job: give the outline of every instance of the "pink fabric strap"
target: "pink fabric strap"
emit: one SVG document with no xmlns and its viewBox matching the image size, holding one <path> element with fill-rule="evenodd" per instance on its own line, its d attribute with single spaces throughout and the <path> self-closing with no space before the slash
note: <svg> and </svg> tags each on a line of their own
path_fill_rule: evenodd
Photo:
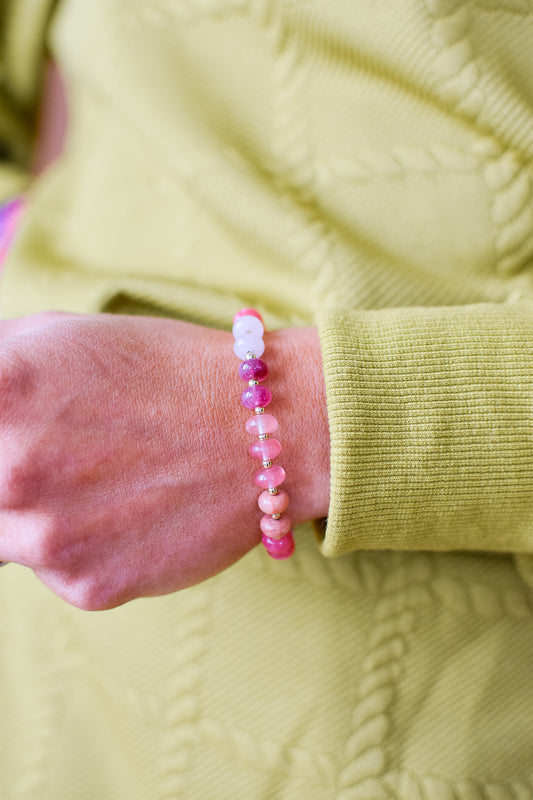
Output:
<svg viewBox="0 0 533 800">
<path fill-rule="evenodd" d="M 261 316 L 255 309 L 247 308 L 236 313 L 233 322 L 234 352 L 241 361 L 238 371 L 241 379 L 247 382 L 247 386 L 241 393 L 241 404 L 246 408 L 254 411 L 254 416 L 246 421 L 246 430 L 258 438 L 249 448 L 250 456 L 262 460 L 262 467 L 255 472 L 253 478 L 255 484 L 264 490 L 258 500 L 258 505 L 264 513 L 260 523 L 263 544 L 269 555 L 276 560 L 288 559 L 293 553 L 295 548 L 290 519 L 285 513 L 290 500 L 287 492 L 279 488 L 285 479 L 285 469 L 272 461 L 281 453 L 281 443 L 276 439 L 269 436 L 277 430 L 278 424 L 277 419 L 271 414 L 265 413 L 265 407 L 269 405 L 272 399 L 272 392 L 261 383 L 268 374 L 268 366 L 261 358 L 265 349 L 263 338 L 264 328 Z"/>
</svg>

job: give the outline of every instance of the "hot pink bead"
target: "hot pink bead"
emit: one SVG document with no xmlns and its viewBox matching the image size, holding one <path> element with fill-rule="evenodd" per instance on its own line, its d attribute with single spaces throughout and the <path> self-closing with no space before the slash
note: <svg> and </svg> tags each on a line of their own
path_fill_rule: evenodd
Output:
<svg viewBox="0 0 533 800">
<path fill-rule="evenodd" d="M 265 439 L 267 440 L 258 441 L 252 444 L 249 448 L 250 455 L 255 458 L 259 458 L 263 461 L 274 460 L 280 453 L 282 448 L 280 442 L 276 439 Z"/>
<path fill-rule="evenodd" d="M 253 409 L 257 407 L 264 407 L 271 403 L 272 397 L 272 392 L 266 387 L 261 385 L 257 385 L 246 388 L 241 395 L 241 404 L 248 409 Z"/>
<path fill-rule="evenodd" d="M 258 359 L 249 359 L 241 362 L 239 366 L 238 371 L 240 378 L 245 381 L 252 380 L 262 381 L 268 375 L 268 367 L 265 362 L 257 358 Z"/>
<path fill-rule="evenodd" d="M 272 516 L 264 515 L 260 521 L 261 532 L 270 538 L 279 539 L 289 532 L 291 528 L 291 519 L 287 516 L 283 516 L 278 519 L 273 519 Z"/>
<path fill-rule="evenodd" d="M 254 316 L 258 318 L 262 322 L 263 322 L 262 318 L 259 312 L 252 308 L 244 308 L 236 313 L 233 319 L 234 324 L 240 317 L 245 316 Z"/>
<path fill-rule="evenodd" d="M 282 484 L 285 479 L 285 471 L 280 465 L 273 465 L 273 466 L 261 469 L 256 471 L 253 476 L 253 480 L 256 485 L 263 489 L 274 488 Z"/>
<path fill-rule="evenodd" d="M 280 489 L 277 494 L 273 495 L 267 491 L 263 491 L 258 498 L 258 504 L 260 509 L 266 514 L 270 515 L 283 513 L 287 508 L 289 504 L 289 495 L 284 489 Z"/>
<path fill-rule="evenodd" d="M 255 435 L 269 434 L 275 432 L 279 426 L 277 420 L 272 414 L 262 414 L 249 418 L 246 422 L 246 429 L 250 434 Z"/>
<path fill-rule="evenodd" d="M 263 534 L 262 539 L 263 544 L 269 555 L 276 560 L 280 560 L 288 558 L 293 554 L 295 548 L 292 531 L 289 531 L 286 535 L 279 539 L 276 539 Z"/>
</svg>

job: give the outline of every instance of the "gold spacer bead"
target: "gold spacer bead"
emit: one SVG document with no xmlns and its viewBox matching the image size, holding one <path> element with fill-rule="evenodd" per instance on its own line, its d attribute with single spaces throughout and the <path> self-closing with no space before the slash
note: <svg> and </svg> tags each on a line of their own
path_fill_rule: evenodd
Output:
<svg viewBox="0 0 533 800">
<path fill-rule="evenodd" d="M 254 411 L 256 415 L 264 414 L 265 410 L 265 408 L 263 407 L 255 407 Z"/>
<path fill-rule="evenodd" d="M 256 359 L 256 355 L 250 351 L 248 351 L 246 355 L 244 360 Z"/>
<path fill-rule="evenodd" d="M 262 462 L 262 466 L 265 468 L 268 468 L 272 466 L 272 462 L 271 460 L 267 460 Z"/>
<path fill-rule="evenodd" d="M 259 384 L 259 381 L 252 379 L 251 378 L 248 382 L 248 386 L 250 387 L 255 386 Z"/>
<path fill-rule="evenodd" d="M 281 515 L 281 513 L 277 513 L 277 514 L 270 515 L 272 516 L 272 519 L 276 520 L 280 519 Z"/>
<path fill-rule="evenodd" d="M 278 493 L 278 488 L 276 487 L 269 487 L 268 489 L 268 493 L 272 495 L 274 495 Z"/>
<path fill-rule="evenodd" d="M 259 434 L 258 439 L 262 441 L 263 440 L 265 440 L 269 438 L 269 435 L 265 433 L 261 434 Z"/>
</svg>

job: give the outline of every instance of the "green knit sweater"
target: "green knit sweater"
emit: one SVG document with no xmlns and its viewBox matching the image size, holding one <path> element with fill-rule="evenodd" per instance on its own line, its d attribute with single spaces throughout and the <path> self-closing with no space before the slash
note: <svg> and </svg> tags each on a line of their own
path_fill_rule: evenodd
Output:
<svg viewBox="0 0 533 800">
<path fill-rule="evenodd" d="M 28 188 L 29 210 L 3 277 L 1 303 L 4 317 L 51 309 L 173 316 L 224 328 L 241 305 L 258 306 L 269 327 L 317 324 L 320 333 L 331 438 L 331 501 L 328 518 L 298 531 L 298 553 L 291 563 L 271 564 L 256 550 L 224 574 L 192 590 L 92 616 L 63 605 L 20 568 L 10 567 L 0 575 L 0 608 L 9 646 L 0 659 L 5 715 L 0 732 L 0 767 L 7 798 L 185 798 L 192 800 L 380 800 L 533 798 L 532 681 L 533 567 L 533 10 L 530 0 L 402 0 L 396 3 L 341 0 L 60 0 L 48 25 L 50 1 L 18 0 L 4 10 L 0 135 L 11 162 L 1 170 L 0 189 L 5 196 L 20 188 L 35 121 L 43 38 L 66 76 L 70 116 L 67 146 L 59 162 Z"/>
</svg>

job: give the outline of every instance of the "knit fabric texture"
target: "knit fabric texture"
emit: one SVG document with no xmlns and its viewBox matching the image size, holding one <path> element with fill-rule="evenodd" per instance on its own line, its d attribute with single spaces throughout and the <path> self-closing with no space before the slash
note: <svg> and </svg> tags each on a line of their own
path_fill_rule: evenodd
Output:
<svg viewBox="0 0 533 800">
<path fill-rule="evenodd" d="M 83 613 L 58 600 L 27 571 L 11 565 L 0 574 L 0 612 L 2 621 L 0 759 L 0 797 L 34 800 L 174 800 L 533 800 L 533 634 L 533 67 L 533 7 L 530 0 L 403 0 L 393 3 L 345 0 L 17 0 L 2 11 L 0 137 L 6 156 L 0 170 L 1 200 L 26 187 L 29 206 L 1 280 L 1 308 L 4 318 L 48 309 L 171 316 L 225 329 L 242 306 L 258 307 L 268 328 L 315 324 L 320 332 L 331 439 L 331 502 L 328 517 L 296 530 L 297 552 L 289 562 L 275 563 L 258 548 L 221 575 L 192 589 L 98 614 Z M 54 166 L 31 184 L 27 176 L 45 44 L 66 77 L 70 123 L 65 152 Z"/>
</svg>

